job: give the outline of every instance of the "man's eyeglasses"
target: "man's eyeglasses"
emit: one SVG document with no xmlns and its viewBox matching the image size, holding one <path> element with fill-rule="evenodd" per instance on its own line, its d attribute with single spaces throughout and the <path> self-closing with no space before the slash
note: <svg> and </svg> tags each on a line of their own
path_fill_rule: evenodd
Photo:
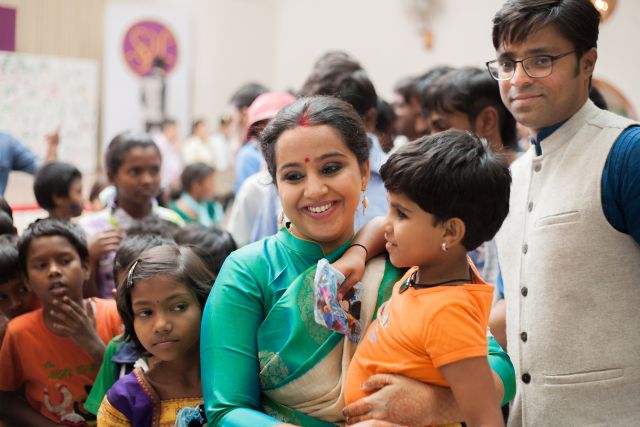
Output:
<svg viewBox="0 0 640 427">
<path fill-rule="evenodd" d="M 521 63 L 526 74 L 532 78 L 541 78 L 549 76 L 552 72 L 554 61 L 576 52 L 575 50 L 555 55 L 538 55 L 519 60 L 504 59 L 494 60 L 486 62 L 487 68 L 493 78 L 499 81 L 504 80 L 509 80 L 514 76 L 517 64 Z"/>
</svg>

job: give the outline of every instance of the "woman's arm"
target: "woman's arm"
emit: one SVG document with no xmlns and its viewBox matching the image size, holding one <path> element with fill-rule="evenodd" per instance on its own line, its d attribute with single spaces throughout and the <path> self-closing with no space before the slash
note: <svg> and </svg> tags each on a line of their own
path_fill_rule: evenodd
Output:
<svg viewBox="0 0 640 427">
<path fill-rule="evenodd" d="M 279 421 L 260 412 L 260 398 L 259 365 L 257 343 L 257 330 L 264 318 L 262 290 L 250 272 L 253 261 L 249 259 L 239 260 L 236 253 L 231 255 L 224 264 L 214 285 L 203 311 L 200 346 L 202 379 L 202 386 L 208 422 L 212 425 L 227 426 L 243 426 L 270 427 L 276 425 Z"/>
<path fill-rule="evenodd" d="M 385 241 L 383 226 L 384 217 L 376 217 L 363 226 L 356 235 L 351 245 L 343 255 L 331 265 L 345 275 L 345 281 L 340 285 L 339 296 L 340 297 L 350 290 L 362 277 L 364 273 L 366 261 L 384 252 L 386 240 Z"/>
<path fill-rule="evenodd" d="M 398 375 L 386 374 L 380 374 L 370 377 L 363 385 L 363 390 L 372 394 L 353 403 L 344 408 L 343 412 L 349 423 L 354 423 L 374 419 L 409 425 L 438 424 L 444 424 L 458 422 L 462 419 L 462 413 L 457 404 L 451 389 L 426 384 L 419 381 Z M 489 337 L 489 354 L 487 359 L 492 372 L 493 381 L 498 398 L 502 400 L 501 406 L 512 400 L 515 395 L 515 371 L 508 356 L 497 343 L 493 337 Z"/>
</svg>

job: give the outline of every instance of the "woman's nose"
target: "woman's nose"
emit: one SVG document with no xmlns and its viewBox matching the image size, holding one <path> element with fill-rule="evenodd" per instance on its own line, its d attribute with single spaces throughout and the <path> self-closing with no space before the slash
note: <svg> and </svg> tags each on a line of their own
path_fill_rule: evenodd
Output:
<svg viewBox="0 0 640 427">
<path fill-rule="evenodd" d="M 305 192 L 305 196 L 311 199 L 315 199 L 319 198 L 327 193 L 327 187 L 323 180 L 317 177 L 309 176 L 306 181 Z"/>
</svg>

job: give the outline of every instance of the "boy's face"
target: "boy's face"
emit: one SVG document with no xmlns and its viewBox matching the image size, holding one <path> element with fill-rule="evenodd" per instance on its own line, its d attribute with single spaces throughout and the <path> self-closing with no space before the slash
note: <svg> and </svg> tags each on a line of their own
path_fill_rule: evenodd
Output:
<svg viewBox="0 0 640 427">
<path fill-rule="evenodd" d="M 60 197 L 62 196 L 53 195 L 53 199 L 56 205 L 55 211 L 57 217 L 67 219 L 73 218 L 81 215 L 84 207 L 84 199 L 82 195 L 82 182 L 81 178 L 76 178 L 72 180 L 67 196 Z"/>
<path fill-rule="evenodd" d="M 393 265 L 397 267 L 425 266 L 442 256 L 441 246 L 445 233 L 443 224 L 435 224 L 434 217 L 423 209 L 404 194 L 388 192 L 389 209 L 384 224 L 384 236 L 387 241 L 386 247 Z"/>
<path fill-rule="evenodd" d="M 78 253 L 74 247 L 64 236 L 44 236 L 35 238 L 31 241 L 27 254 L 26 267 L 28 284 L 40 300 L 45 308 L 53 306 L 53 299 L 61 300 L 64 295 L 77 302 L 83 301 L 83 284 L 89 277 L 89 270 L 88 261 L 82 262 Z"/>
<path fill-rule="evenodd" d="M 0 311 L 7 317 L 11 319 L 19 315 L 33 310 L 39 307 L 37 296 L 32 292 L 28 288 L 23 281 L 19 274 L 8 280 L 0 283 Z"/>
</svg>

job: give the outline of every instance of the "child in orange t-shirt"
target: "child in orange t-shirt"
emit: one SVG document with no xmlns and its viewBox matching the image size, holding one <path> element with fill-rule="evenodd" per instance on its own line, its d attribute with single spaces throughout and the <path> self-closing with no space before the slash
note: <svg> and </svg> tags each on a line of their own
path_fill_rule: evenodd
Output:
<svg viewBox="0 0 640 427">
<path fill-rule="evenodd" d="M 53 219 L 46 219 L 31 224 L 18 243 L 21 267 L 29 285 L 44 307 L 18 317 L 9 322 L 0 353 L 0 416 L 17 425 L 66 425 L 83 426 L 95 418 L 85 411 L 82 403 L 92 385 L 103 357 L 106 343 L 121 331 L 121 322 L 113 300 L 83 299 L 82 295 L 84 282 L 90 277 L 86 240 L 81 230 L 72 224 Z"/>
<path fill-rule="evenodd" d="M 417 140 L 395 152 L 380 170 L 388 192 L 389 210 L 384 226 L 386 245 L 392 263 L 398 267 L 412 267 L 394 287 L 391 299 L 379 309 L 377 317 L 364 335 L 349 367 L 345 387 L 345 400 L 347 405 L 366 395 L 359 387 L 369 376 L 380 373 L 399 374 L 432 384 L 451 388 L 467 425 L 503 426 L 500 404 L 487 360 L 487 342 L 486 331 L 492 299 L 493 288 L 481 279 L 466 253 L 495 236 L 508 212 L 511 177 L 507 166 L 487 149 L 481 140 L 467 132 L 451 130 Z"/>
</svg>

